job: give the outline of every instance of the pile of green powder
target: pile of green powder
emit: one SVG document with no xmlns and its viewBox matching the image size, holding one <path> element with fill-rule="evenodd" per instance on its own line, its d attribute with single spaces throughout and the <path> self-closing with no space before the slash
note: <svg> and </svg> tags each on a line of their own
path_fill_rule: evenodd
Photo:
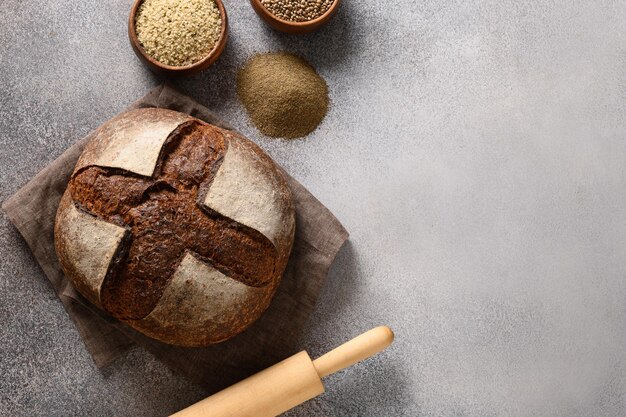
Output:
<svg viewBox="0 0 626 417">
<path fill-rule="evenodd" d="M 306 61 L 296 56 L 285 53 L 269 53 L 253 56 L 239 72 L 237 89 L 239 97 L 256 127 L 264 134 L 271 137 L 296 138 L 305 136 L 314 130 L 324 118 L 329 106 L 328 89 L 326 83 Z"/>
</svg>

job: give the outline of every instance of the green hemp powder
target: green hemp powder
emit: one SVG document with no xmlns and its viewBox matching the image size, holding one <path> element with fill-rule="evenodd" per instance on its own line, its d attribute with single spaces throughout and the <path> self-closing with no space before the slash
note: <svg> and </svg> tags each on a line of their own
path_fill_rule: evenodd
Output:
<svg viewBox="0 0 626 417">
<path fill-rule="evenodd" d="M 324 79 L 317 74 L 314 68 L 303 59 L 294 55 L 286 53 L 267 53 L 257 55 L 248 60 L 238 74 L 237 81 L 237 92 L 254 125 L 264 134 L 271 137 L 292 138 L 297 138 L 305 136 L 315 130 L 324 117 L 329 107 L 328 87 Z"/>
</svg>

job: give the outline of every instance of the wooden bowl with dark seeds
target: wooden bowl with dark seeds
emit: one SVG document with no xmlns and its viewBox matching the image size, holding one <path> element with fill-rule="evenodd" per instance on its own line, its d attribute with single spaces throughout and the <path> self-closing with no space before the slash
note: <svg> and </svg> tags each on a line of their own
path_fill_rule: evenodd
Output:
<svg viewBox="0 0 626 417">
<path fill-rule="evenodd" d="M 317 30 L 326 23 L 336 12 L 339 6 L 340 0 L 335 0 L 329 8 L 323 15 L 311 20 L 298 22 L 281 19 L 272 13 L 262 4 L 261 0 L 250 0 L 251 5 L 259 16 L 269 25 L 275 29 L 286 33 L 295 34 L 300 34 L 313 32 Z"/>
<path fill-rule="evenodd" d="M 152 70 L 160 74 L 178 76 L 186 76 L 194 74 L 207 68 L 215 62 L 224 50 L 227 42 L 228 23 L 227 16 L 224 6 L 221 0 L 214 0 L 220 12 L 222 22 L 220 36 L 217 42 L 211 51 L 202 59 L 189 65 L 181 66 L 173 66 L 162 63 L 158 61 L 146 52 L 138 39 L 135 28 L 136 15 L 139 7 L 143 0 L 135 0 L 130 12 L 128 23 L 128 33 L 131 45 L 138 58 Z"/>
</svg>

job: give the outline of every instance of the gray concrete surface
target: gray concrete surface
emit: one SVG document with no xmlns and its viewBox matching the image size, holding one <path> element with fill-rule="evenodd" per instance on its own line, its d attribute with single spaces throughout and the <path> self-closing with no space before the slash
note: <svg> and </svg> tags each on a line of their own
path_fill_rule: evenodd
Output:
<svg viewBox="0 0 626 417">
<path fill-rule="evenodd" d="M 626 415 L 626 3 L 618 1 L 481 1 L 345 0 L 336 19 L 319 33 L 304 37 L 283 36 L 264 27 L 245 0 L 226 0 L 231 26 L 228 49 L 216 65 L 195 78 L 175 81 L 176 86 L 217 111 L 257 142 L 336 213 L 351 233 L 351 242 L 340 254 L 301 343 L 315 355 L 380 322 L 391 325 L 398 340 L 390 351 L 327 380 L 327 394 L 292 412 L 288 416 L 501 416 L 618 417 Z M 0 154 L 1 200 L 7 198 L 71 143 L 161 82 L 134 58 L 126 37 L 126 20 L 131 1 L 4 1 L 0 2 Z M 170 371 L 139 349 L 101 372 L 95 368 L 72 325 L 15 229 L 0 217 L 0 416 L 163 416 L 202 397 L 202 391 Z M 288 141 L 263 138 L 251 125 L 235 96 L 235 71 L 252 53 L 285 49 L 306 57 L 328 81 L 333 106 L 318 130 L 303 140 Z"/>
</svg>

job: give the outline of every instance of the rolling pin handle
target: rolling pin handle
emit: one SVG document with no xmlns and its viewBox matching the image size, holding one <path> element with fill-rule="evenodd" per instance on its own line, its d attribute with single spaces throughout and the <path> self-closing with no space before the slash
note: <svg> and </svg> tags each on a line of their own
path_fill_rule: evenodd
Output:
<svg viewBox="0 0 626 417">
<path fill-rule="evenodd" d="M 394 334 L 390 328 L 386 326 L 379 326 L 360 335 L 314 360 L 313 363 L 321 379 L 322 378 L 339 371 L 371 356 L 387 348 L 392 342 L 394 338 Z"/>
</svg>

